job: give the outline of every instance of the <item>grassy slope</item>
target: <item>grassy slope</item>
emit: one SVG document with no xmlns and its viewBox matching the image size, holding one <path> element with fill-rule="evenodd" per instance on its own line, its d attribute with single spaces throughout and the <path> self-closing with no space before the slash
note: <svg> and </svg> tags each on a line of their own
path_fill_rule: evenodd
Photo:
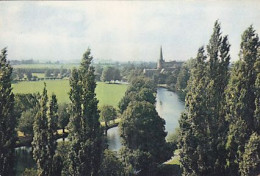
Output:
<svg viewBox="0 0 260 176">
<path fill-rule="evenodd" d="M 30 81 L 21 82 L 12 85 L 13 87 L 13 91 L 15 94 L 18 93 L 34 93 L 38 92 L 42 93 L 44 82 L 46 82 L 49 97 L 52 93 L 55 93 L 57 97 L 58 101 L 58 103 L 68 103 L 69 101 L 69 97 L 68 93 L 70 88 L 69 85 L 69 81 L 67 80 L 45 80 L 47 81 L 42 81 L 28 82 Z M 115 107 L 117 107 L 118 103 L 123 96 L 127 88 L 127 85 L 115 84 L 107 84 L 102 82 L 98 82 L 96 90 L 97 98 L 99 101 L 99 107 L 106 104 L 107 105 L 111 105 Z"/>
</svg>

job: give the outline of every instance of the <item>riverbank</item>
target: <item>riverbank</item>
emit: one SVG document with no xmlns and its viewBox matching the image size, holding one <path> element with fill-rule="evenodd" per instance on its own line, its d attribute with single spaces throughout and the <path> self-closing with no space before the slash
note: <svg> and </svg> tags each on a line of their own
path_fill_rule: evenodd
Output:
<svg viewBox="0 0 260 176">
<path fill-rule="evenodd" d="M 15 146 L 16 148 L 19 147 L 24 147 L 22 146 L 30 147 L 33 139 L 33 136 L 29 135 L 25 135 L 21 132 L 18 131 L 18 139 Z M 106 131 L 114 127 L 117 127 L 121 119 L 119 118 L 115 119 L 114 121 L 110 121 L 110 124 L 109 122 L 107 128 L 105 128 L 105 123 L 103 122 L 101 122 L 101 125 L 105 132 L 106 129 Z M 61 129 L 57 131 L 56 140 L 63 138 L 66 138 L 68 136 L 69 132 L 69 131 L 65 129 L 64 132 Z"/>
</svg>

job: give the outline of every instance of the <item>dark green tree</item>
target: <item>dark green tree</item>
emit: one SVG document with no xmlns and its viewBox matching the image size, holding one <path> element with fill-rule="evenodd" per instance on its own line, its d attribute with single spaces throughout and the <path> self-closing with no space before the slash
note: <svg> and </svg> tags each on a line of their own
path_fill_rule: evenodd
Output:
<svg viewBox="0 0 260 176">
<path fill-rule="evenodd" d="M 16 139 L 16 133 L 15 129 L 16 125 L 16 118 L 14 114 L 14 96 L 12 92 L 11 82 L 12 68 L 8 62 L 7 61 L 7 49 L 5 48 L 1 50 L 0 61 L 0 175 L 13 175 L 14 154 L 14 150 Z"/>
<path fill-rule="evenodd" d="M 34 135 L 32 144 L 33 148 L 33 157 L 36 162 L 38 169 L 38 174 L 42 176 L 44 176 L 48 175 L 48 167 L 49 162 L 48 151 L 48 123 L 47 114 L 48 106 L 47 108 L 48 99 L 46 87 L 46 83 L 44 86 L 43 92 L 41 96 L 40 105 L 39 110 L 35 118 L 33 126 Z"/>
<path fill-rule="evenodd" d="M 125 167 L 132 167 L 134 171 L 139 171 L 144 175 L 154 175 L 157 165 L 168 159 L 170 155 L 167 151 L 165 138 L 166 134 L 164 124 L 165 126 L 165 121 L 160 117 L 155 109 L 155 106 L 148 102 L 143 101 L 141 102 L 134 102 L 129 104 L 129 105 L 122 115 L 122 119 L 119 126 L 120 128 L 120 135 L 122 138 L 122 143 L 125 148 L 121 153 L 123 153 L 122 157 L 125 162 Z M 134 159 L 136 163 L 132 162 L 127 162 L 129 156 L 132 152 L 133 153 L 137 154 L 130 160 Z"/>
<path fill-rule="evenodd" d="M 28 80 L 30 81 L 32 78 L 33 77 L 31 71 L 27 71 L 26 73 L 27 79 Z"/>
<path fill-rule="evenodd" d="M 175 89 L 178 94 L 180 98 L 180 99 L 184 101 L 187 93 L 188 91 L 188 82 L 190 77 L 191 71 L 191 70 L 194 66 L 195 62 L 195 59 L 192 59 L 191 57 L 191 59 L 187 61 L 183 64 L 177 77 L 177 81 L 175 85 Z"/>
<path fill-rule="evenodd" d="M 106 105 L 102 107 L 100 111 L 100 120 L 104 122 L 105 122 L 106 133 L 107 133 L 108 125 L 111 120 L 115 120 L 117 118 L 117 114 L 116 110 L 113 106 L 109 105 Z"/>
<path fill-rule="evenodd" d="M 22 70 L 21 69 L 17 69 L 17 71 L 18 79 L 21 80 L 24 78 L 24 74 Z"/>
<path fill-rule="evenodd" d="M 183 175 L 209 175 L 211 174 L 208 170 L 206 161 L 209 160 L 208 157 L 209 146 L 207 136 L 208 138 L 208 123 L 207 118 L 208 114 L 206 104 L 206 88 L 208 81 L 206 75 L 206 68 L 207 66 L 205 61 L 206 59 L 204 48 L 203 47 L 198 50 L 196 61 L 191 73 L 191 77 L 189 83 L 189 90 L 186 97 L 186 112 L 182 114 L 179 122 L 180 124 L 180 144 L 179 142 L 180 150 L 180 159 L 181 165 L 183 169 Z"/>
<path fill-rule="evenodd" d="M 68 125 L 69 121 L 69 116 L 70 116 L 68 112 L 68 104 L 60 104 L 58 110 L 58 127 L 62 129 L 64 135 L 65 131 L 65 127 Z"/>
<path fill-rule="evenodd" d="M 208 62 L 206 59 L 203 48 L 199 49 L 198 55 L 196 61 L 189 83 L 188 88 L 189 91 L 186 97 L 186 114 L 183 114 L 180 122 L 182 138 L 180 145 L 182 147 L 181 156 L 181 162 L 184 169 L 184 175 L 194 174 L 197 175 L 224 175 L 226 171 L 225 167 L 226 159 L 226 155 L 225 144 L 228 125 L 225 119 L 225 113 L 224 109 L 225 105 L 224 92 L 227 86 L 229 76 L 228 72 L 229 68 L 229 62 L 230 58 L 229 51 L 230 45 L 229 45 L 227 36 L 222 36 L 219 22 L 217 20 L 214 26 L 213 33 L 207 46 L 207 50 Z"/>
<path fill-rule="evenodd" d="M 56 97 L 55 93 L 54 95 L 53 93 L 49 104 L 48 117 L 48 146 L 47 150 L 48 158 L 48 175 L 57 175 L 57 174 L 59 175 L 62 173 L 58 174 L 56 171 L 56 167 L 57 168 L 59 164 L 55 162 L 57 158 L 55 158 L 55 152 L 57 147 L 57 143 L 56 139 L 58 123 L 58 106 Z"/>
<path fill-rule="evenodd" d="M 255 92 L 256 97 L 255 100 L 255 104 L 256 108 L 254 114 L 254 119 L 255 123 L 256 131 L 259 136 L 260 132 L 260 129 L 256 127 L 259 127 L 260 125 L 260 49 L 259 52 L 258 60 L 255 65 L 257 66 L 257 69 L 256 69 L 258 73 L 255 84 L 256 91 Z"/>
<path fill-rule="evenodd" d="M 113 67 L 108 67 L 104 68 L 104 69 L 102 73 L 101 80 L 105 82 L 108 81 L 110 84 L 110 80 L 111 82 L 114 78 L 114 72 L 115 68 Z"/>
<path fill-rule="evenodd" d="M 227 86 L 229 78 L 229 65 L 230 57 L 229 53 L 230 47 L 227 36 L 222 36 L 221 31 L 220 23 L 216 20 L 214 27 L 213 33 L 210 39 L 209 43 L 207 47 L 208 58 L 209 58 L 207 69 L 207 74 L 209 82 L 207 86 L 207 96 L 205 97 L 207 100 L 207 108 L 209 112 L 208 120 L 209 130 L 209 144 L 211 149 L 208 154 L 210 157 L 210 161 L 208 161 L 208 169 L 211 170 L 211 173 L 217 175 L 223 175 L 225 172 L 226 152 L 225 148 L 228 125 L 225 119 L 225 90 Z"/>
<path fill-rule="evenodd" d="M 32 109 L 38 106 L 40 97 L 39 93 L 35 94 L 30 94 L 31 93 L 27 94 L 16 94 L 15 97 L 15 108 L 16 114 L 18 117 L 18 119 L 21 115 L 21 113 L 30 109 Z"/>
<path fill-rule="evenodd" d="M 113 151 L 106 149 L 104 152 L 103 161 L 102 159 L 101 174 L 103 176 L 120 176 L 124 175 L 124 173 L 123 166 L 121 162 L 117 156 L 117 153 Z"/>
<path fill-rule="evenodd" d="M 48 68 L 45 72 L 45 77 L 48 78 L 46 77 L 51 77 L 51 70 L 49 69 Z"/>
<path fill-rule="evenodd" d="M 69 125 L 69 132 L 70 130 L 69 138 L 71 141 L 71 149 L 69 153 L 69 157 L 70 167 L 69 165 L 70 174 L 75 175 L 94 176 L 99 175 L 100 171 L 101 161 L 101 157 L 103 150 L 103 133 L 100 125 L 99 118 L 99 112 L 97 108 L 98 101 L 96 98 L 95 90 L 96 86 L 94 71 L 94 67 L 90 65 L 93 58 L 91 55 L 90 48 L 84 53 L 79 70 L 74 69 L 71 76 L 70 81 L 71 88 L 70 92 L 71 108 L 71 115 Z"/>
<path fill-rule="evenodd" d="M 36 114 L 35 110 L 31 109 L 28 110 L 23 112 L 18 122 L 18 130 L 24 133 L 24 135 L 29 135 L 33 136 L 33 127 L 34 119 Z"/>
<path fill-rule="evenodd" d="M 132 101 L 147 101 L 153 104 L 155 103 L 156 85 L 151 79 L 141 76 L 139 76 L 132 80 L 132 81 L 126 92 L 124 97 L 120 100 L 119 105 L 118 104 L 121 114 L 127 108 L 128 104 Z"/>
<path fill-rule="evenodd" d="M 122 79 L 121 76 L 120 70 L 116 68 L 115 67 L 113 74 L 113 80 L 116 81 L 118 80 L 119 81 Z"/>
<path fill-rule="evenodd" d="M 232 71 L 231 77 L 227 91 L 226 95 L 227 107 L 227 113 L 226 117 L 230 125 L 229 127 L 228 138 L 226 146 L 228 151 L 228 163 L 229 171 L 231 175 L 239 175 L 239 164 L 243 159 L 243 154 L 245 151 L 245 146 L 249 139 L 251 135 L 255 132 L 259 131 L 259 117 L 257 103 L 258 105 L 259 94 L 256 92 L 259 92 L 259 84 L 257 84 L 257 76 L 259 73 L 259 58 L 257 53 L 259 49 L 259 40 L 258 36 L 251 25 L 242 35 L 242 41 L 240 47 L 240 60 L 235 65 Z"/>
<path fill-rule="evenodd" d="M 17 126 L 19 131 L 24 132 L 25 135 L 29 135 L 33 136 L 33 127 L 34 119 L 38 111 L 40 95 L 39 94 L 16 94 L 15 97 L 15 116 L 17 117 L 18 121 L 18 126 Z"/>
</svg>

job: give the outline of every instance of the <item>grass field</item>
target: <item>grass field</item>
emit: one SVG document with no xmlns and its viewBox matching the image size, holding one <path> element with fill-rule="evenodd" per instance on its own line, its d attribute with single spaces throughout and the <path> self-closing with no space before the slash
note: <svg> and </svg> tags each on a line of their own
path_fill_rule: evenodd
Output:
<svg viewBox="0 0 260 176">
<path fill-rule="evenodd" d="M 166 162 L 165 163 L 165 164 L 174 165 L 180 165 L 180 161 L 179 150 L 175 150 L 174 155 L 171 160 L 170 160 Z"/>
<path fill-rule="evenodd" d="M 45 78 L 45 74 L 43 73 L 32 73 L 33 76 L 37 76 L 39 78 Z"/>
<path fill-rule="evenodd" d="M 46 82 L 46 85 L 48 92 L 49 97 L 52 93 L 55 93 L 57 97 L 58 101 L 58 103 L 68 103 L 69 101 L 69 97 L 68 93 L 70 88 L 69 85 L 69 81 L 67 80 L 44 80 L 46 81 L 41 81 L 29 82 L 31 81 L 20 82 L 12 85 L 14 94 L 15 93 L 35 93 L 40 92 L 41 94 L 44 86 L 44 82 Z M 122 84 L 109 84 L 102 82 L 98 82 L 97 85 L 96 90 L 97 98 L 99 101 L 99 108 L 103 105 L 113 105 L 111 106 L 117 107 L 118 103 L 122 97 L 123 97 L 128 85 Z"/>
</svg>

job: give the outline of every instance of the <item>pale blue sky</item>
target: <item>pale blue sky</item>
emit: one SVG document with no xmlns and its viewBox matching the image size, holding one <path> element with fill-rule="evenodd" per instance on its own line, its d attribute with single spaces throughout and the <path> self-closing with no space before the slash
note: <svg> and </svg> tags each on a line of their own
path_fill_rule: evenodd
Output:
<svg viewBox="0 0 260 176">
<path fill-rule="evenodd" d="M 80 1 L 74 2 L 45 2 L 41 1 L 35 2 L 0 2 L 0 48 L 8 46 L 8 51 L 9 59 L 28 59 L 32 58 L 38 60 L 68 60 L 72 61 L 81 59 L 83 53 L 89 46 L 95 58 L 104 59 L 111 59 L 117 61 L 156 61 L 159 56 L 159 49 L 161 44 L 163 47 L 163 52 L 166 60 L 185 60 L 195 56 L 199 47 L 208 43 L 213 27 L 215 20 L 219 19 L 221 23 L 223 34 L 228 34 L 231 45 L 231 56 L 233 61 L 238 59 L 238 54 L 240 42 L 241 34 L 249 25 L 253 24 L 257 32 L 260 33 L 260 2 L 256 1 L 193 1 L 155 1 L 151 2 L 145 1 L 85 2 Z"/>
</svg>

